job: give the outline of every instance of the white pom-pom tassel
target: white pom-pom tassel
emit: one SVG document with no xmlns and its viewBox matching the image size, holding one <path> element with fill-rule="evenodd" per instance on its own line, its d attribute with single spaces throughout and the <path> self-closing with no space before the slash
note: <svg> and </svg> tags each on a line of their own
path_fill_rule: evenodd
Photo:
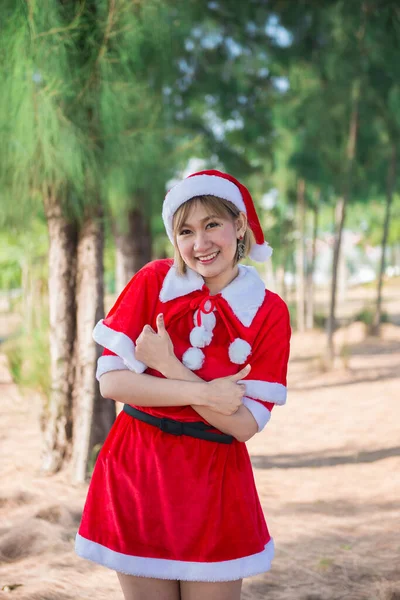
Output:
<svg viewBox="0 0 400 600">
<path fill-rule="evenodd" d="M 201 368 L 204 362 L 205 356 L 203 352 L 198 348 L 194 348 L 192 347 L 185 351 L 182 357 L 182 363 L 188 368 L 193 371 Z"/>
<path fill-rule="evenodd" d="M 273 252 L 273 250 L 268 244 L 264 242 L 264 244 L 254 244 L 251 248 L 249 255 L 250 258 L 257 262 L 264 262 L 270 258 Z"/>
<path fill-rule="evenodd" d="M 245 363 L 245 362 L 251 353 L 252 349 L 249 343 L 242 339 L 237 338 L 229 345 L 229 357 L 231 362 L 239 365 Z"/>
<path fill-rule="evenodd" d="M 190 342 L 193 347 L 199 348 L 203 348 L 210 344 L 213 336 L 212 332 L 208 331 L 203 327 L 194 327 L 190 333 Z"/>
<path fill-rule="evenodd" d="M 206 330 L 207 331 L 211 332 L 214 328 L 216 323 L 216 318 L 214 313 L 213 312 L 209 313 L 205 313 L 201 312 L 201 324 Z M 198 326 L 198 322 L 197 320 L 198 314 L 198 310 L 196 310 L 193 319 L 195 326 Z"/>
</svg>

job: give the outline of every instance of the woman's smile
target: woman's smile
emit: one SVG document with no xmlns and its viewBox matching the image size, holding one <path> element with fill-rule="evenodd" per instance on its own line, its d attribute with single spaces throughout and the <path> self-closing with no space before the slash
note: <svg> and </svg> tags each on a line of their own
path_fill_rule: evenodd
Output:
<svg viewBox="0 0 400 600">
<path fill-rule="evenodd" d="M 196 261 L 197 260 L 202 264 L 210 264 L 215 261 L 215 260 L 219 254 L 219 251 L 215 251 L 217 252 L 210 253 L 204 256 L 202 256 L 196 257 Z"/>
</svg>

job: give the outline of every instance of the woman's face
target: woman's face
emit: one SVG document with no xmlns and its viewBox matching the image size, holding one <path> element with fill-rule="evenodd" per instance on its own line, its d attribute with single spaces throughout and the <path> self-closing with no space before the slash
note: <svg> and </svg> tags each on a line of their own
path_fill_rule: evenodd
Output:
<svg viewBox="0 0 400 600">
<path fill-rule="evenodd" d="M 236 252 L 238 238 L 245 233 L 246 217 L 242 212 L 237 220 L 229 217 L 221 217 L 214 215 L 199 202 L 194 202 L 186 220 L 177 233 L 177 243 L 178 249 L 186 265 L 197 272 L 204 278 L 205 282 L 211 293 L 217 293 L 236 277 L 238 270 L 238 266 L 233 264 Z"/>
</svg>

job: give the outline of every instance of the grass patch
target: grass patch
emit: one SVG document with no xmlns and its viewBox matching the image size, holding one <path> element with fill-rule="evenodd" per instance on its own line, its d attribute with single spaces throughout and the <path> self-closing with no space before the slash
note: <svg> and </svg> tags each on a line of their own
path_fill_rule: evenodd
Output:
<svg viewBox="0 0 400 600">
<path fill-rule="evenodd" d="M 353 320 L 362 322 L 369 327 L 372 326 L 375 314 L 375 309 L 369 306 L 365 306 L 354 316 Z M 381 316 L 381 323 L 386 323 L 390 322 L 389 314 L 385 311 L 382 311 Z"/>
<path fill-rule="evenodd" d="M 327 570 L 328 569 L 334 564 L 334 559 L 327 557 L 322 557 L 324 558 L 320 558 L 317 565 L 319 569 L 323 570 Z"/>
<path fill-rule="evenodd" d="M 20 386 L 36 390 L 45 397 L 49 395 L 51 383 L 50 376 L 49 328 L 47 315 L 43 314 L 40 320 L 40 326 L 28 333 L 25 329 L 21 329 L 3 343 L 1 347 L 8 359 L 12 376 L 16 384 Z"/>
</svg>

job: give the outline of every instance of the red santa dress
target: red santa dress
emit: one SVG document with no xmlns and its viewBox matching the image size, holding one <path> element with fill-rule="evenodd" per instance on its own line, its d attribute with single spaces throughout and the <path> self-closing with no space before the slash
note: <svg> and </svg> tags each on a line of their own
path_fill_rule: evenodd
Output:
<svg viewBox="0 0 400 600">
<path fill-rule="evenodd" d="M 189 581 L 230 581 L 268 571 L 274 554 L 273 542 L 267 527 L 256 490 L 250 459 L 245 444 L 237 441 L 226 444 L 166 433 L 151 425 L 137 420 L 122 411 L 117 418 L 98 457 L 92 477 L 76 542 L 76 551 L 80 556 L 123 573 L 140 576 Z M 245 380 L 246 394 L 243 402 L 252 413 L 261 430 L 269 420 L 273 406 L 286 402 L 286 375 L 289 352 L 290 324 L 286 305 L 277 295 L 267 290 L 254 268 L 240 265 L 238 276 L 217 295 L 210 295 L 202 277 L 189 268 L 184 276 L 178 275 L 171 259 L 150 262 L 134 276 L 119 297 L 107 317 L 96 326 L 93 338 L 106 349 L 98 363 L 97 378 L 107 371 L 125 369 L 161 377 L 160 373 L 149 368 L 135 358 L 135 342 L 146 323 L 156 329 L 156 315 L 162 313 L 178 359 L 206 381 L 235 373 L 249 362 L 253 368 Z M 190 405 L 188 397 L 188 405 L 181 407 L 136 407 L 153 415 L 188 422 L 203 420 Z"/>
</svg>

